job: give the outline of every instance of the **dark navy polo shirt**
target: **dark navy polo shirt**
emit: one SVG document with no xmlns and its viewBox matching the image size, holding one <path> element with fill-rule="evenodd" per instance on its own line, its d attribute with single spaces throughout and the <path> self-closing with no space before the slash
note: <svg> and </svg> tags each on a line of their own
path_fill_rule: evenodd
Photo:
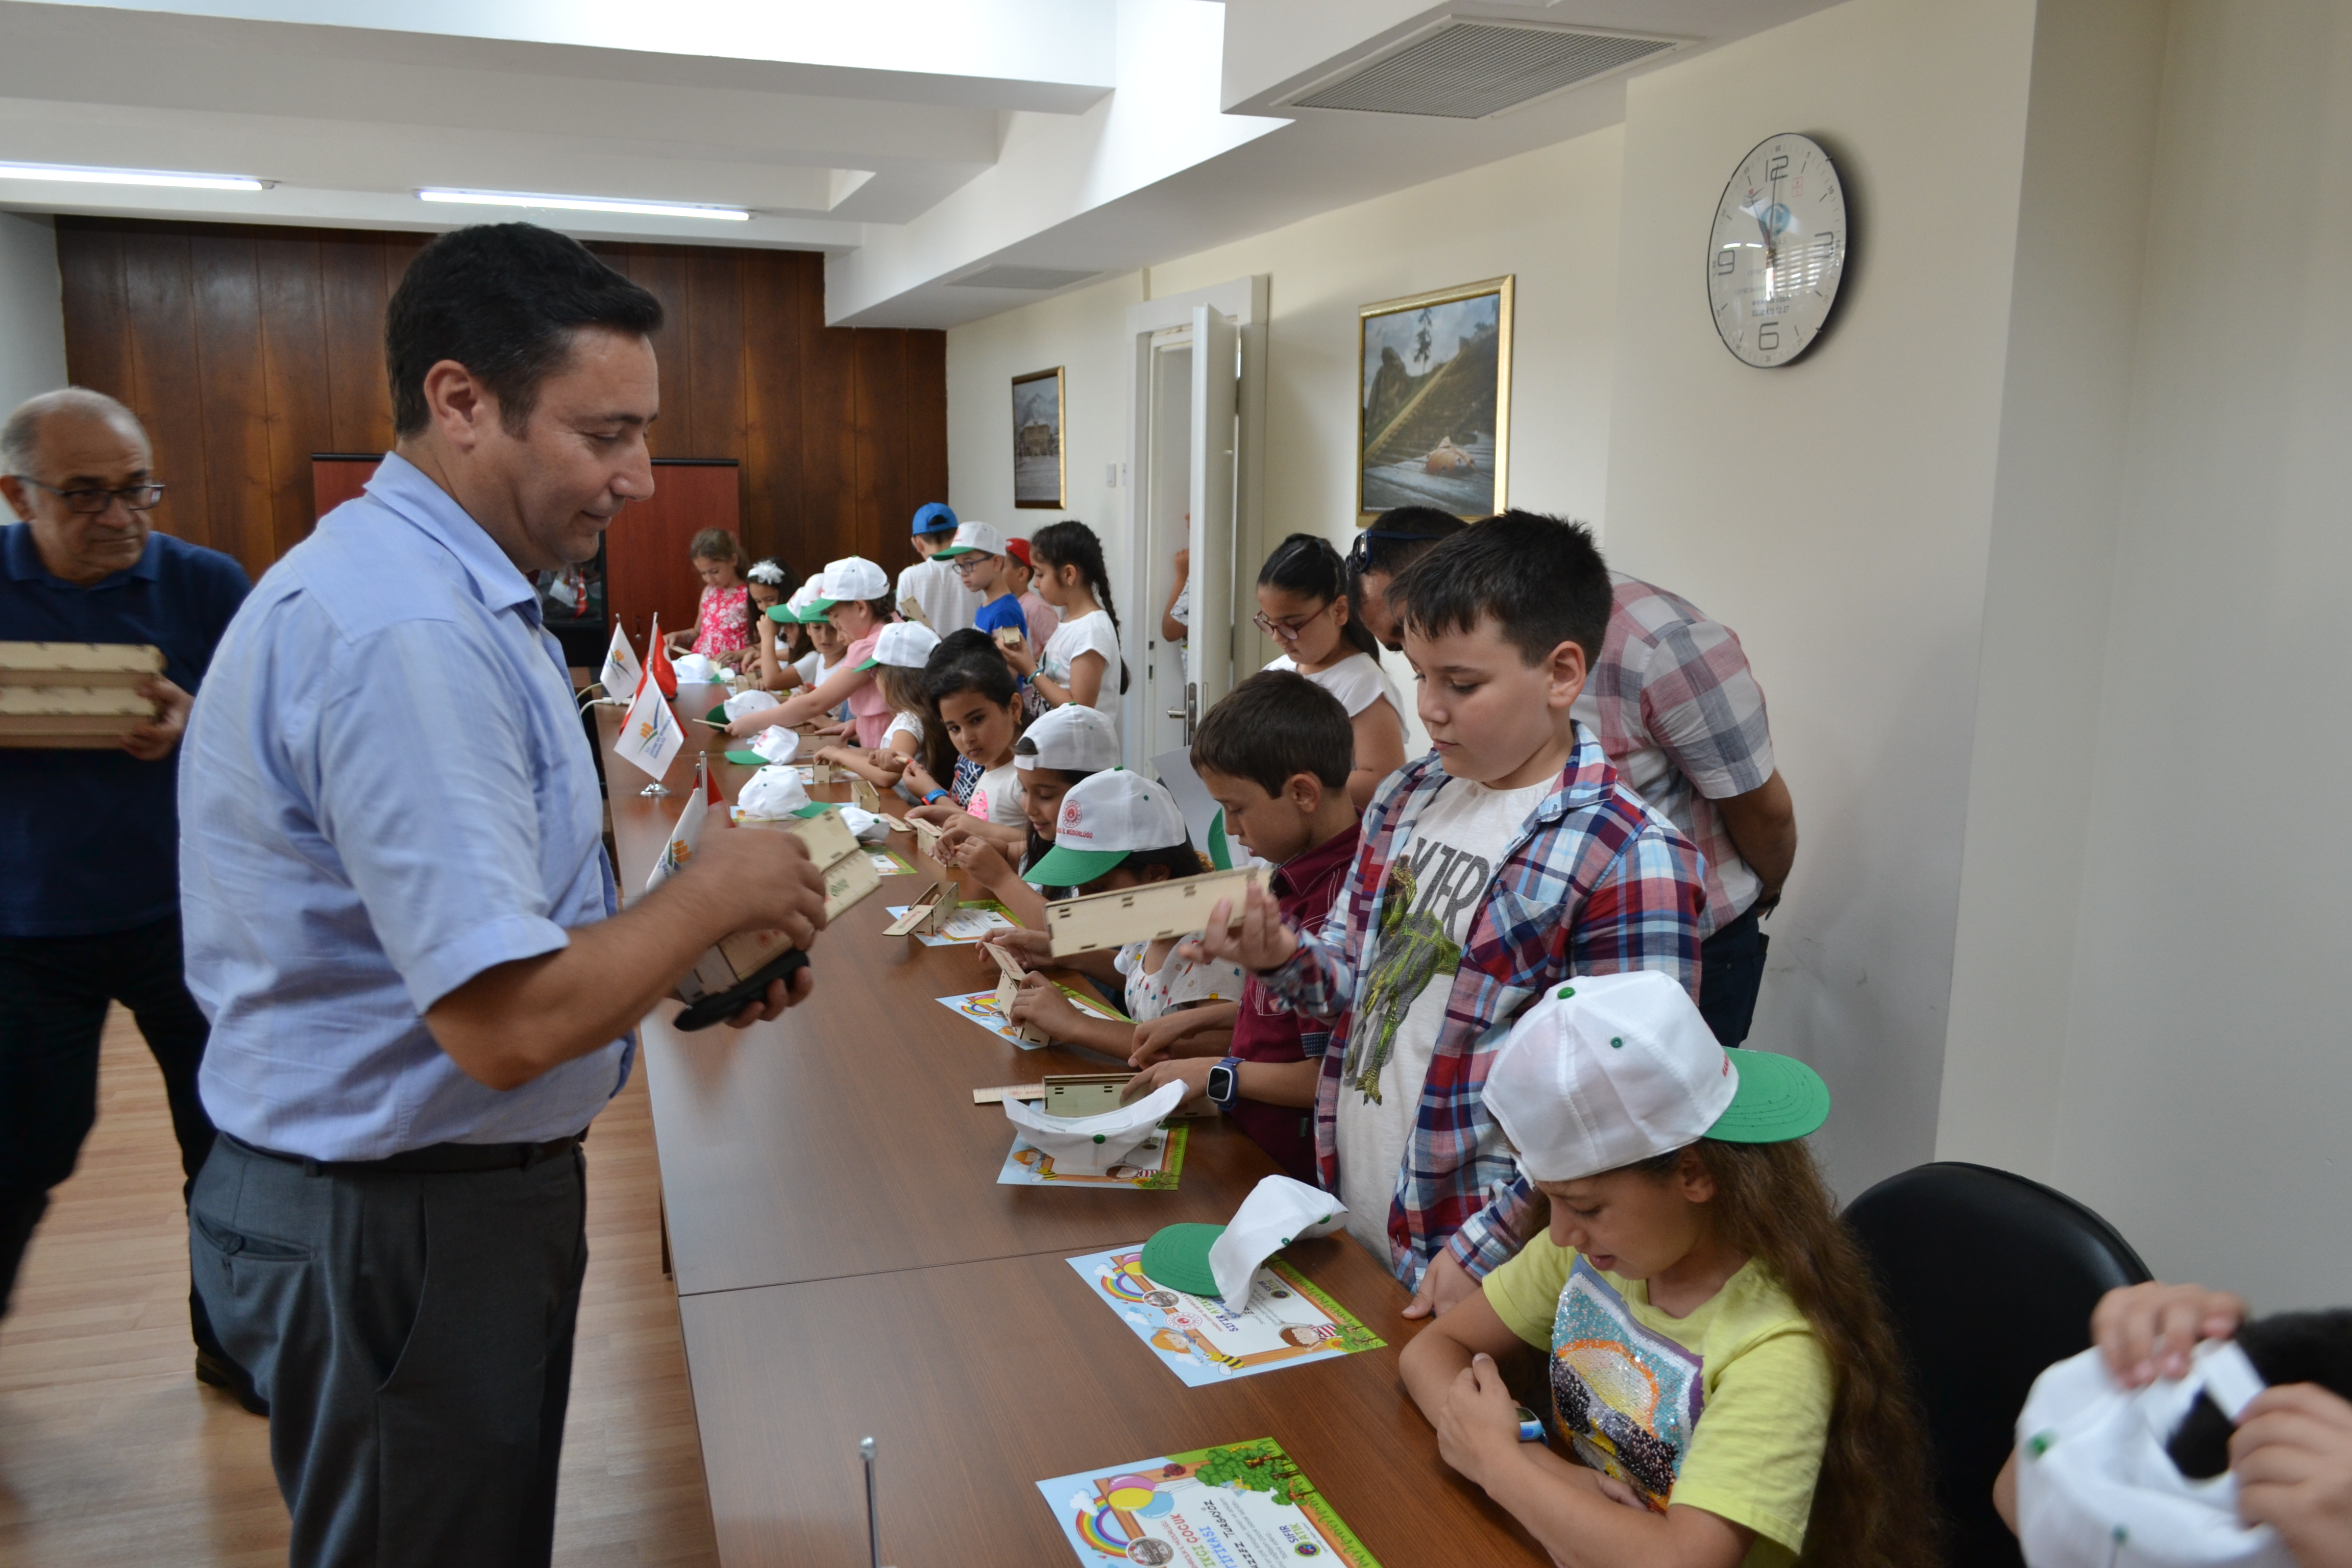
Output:
<svg viewBox="0 0 2352 1568">
<path fill-rule="evenodd" d="M 141 762 L 118 750 L 0 750 L 0 937 L 87 935 L 134 929 L 178 913 L 176 750 L 160 762 Z M 55 578 L 44 566 L 27 523 L 0 527 L 0 640 L 152 644 L 163 650 L 166 678 L 194 694 L 226 627 L 251 585 L 243 569 L 226 555 L 156 531 L 135 566 L 83 586 Z"/>
</svg>

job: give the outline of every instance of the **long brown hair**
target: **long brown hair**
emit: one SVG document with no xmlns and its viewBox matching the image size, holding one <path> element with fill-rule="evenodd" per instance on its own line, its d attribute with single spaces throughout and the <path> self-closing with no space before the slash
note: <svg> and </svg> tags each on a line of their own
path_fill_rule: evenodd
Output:
<svg viewBox="0 0 2352 1568">
<path fill-rule="evenodd" d="M 1825 1568 L 1927 1568 L 1937 1561 L 1922 1427 L 1906 1366 L 1865 1261 L 1838 1214 L 1806 1142 L 1750 1144 L 1702 1139 L 1693 1149 L 1717 1189 L 1711 1207 L 1721 1239 L 1753 1258 L 1776 1279 L 1811 1324 L 1831 1366 L 1833 1391 L 1826 1439 L 1800 1563 Z"/>
</svg>

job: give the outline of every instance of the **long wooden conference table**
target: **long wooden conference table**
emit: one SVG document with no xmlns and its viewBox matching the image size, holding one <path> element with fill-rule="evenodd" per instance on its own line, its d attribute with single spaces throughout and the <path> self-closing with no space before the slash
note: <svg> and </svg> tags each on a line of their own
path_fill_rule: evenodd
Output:
<svg viewBox="0 0 2352 1568">
<path fill-rule="evenodd" d="M 995 970 L 975 948 L 884 937 L 887 905 L 909 903 L 927 883 L 911 837 L 895 835 L 891 846 L 918 873 L 892 878 L 824 931 L 812 951 L 814 994 L 777 1020 L 745 1030 L 675 1031 L 666 1001 L 641 1030 L 691 1390 L 721 1560 L 731 1568 L 859 1564 L 869 1561 L 859 1438 L 878 1440 L 881 1560 L 900 1568 L 1075 1562 L 1038 1480 L 1217 1444 L 1275 1437 L 1385 1568 L 1547 1561 L 1517 1524 L 1445 1467 L 1398 1373 L 1408 1294 L 1367 1251 L 1344 1236 L 1295 1245 L 1285 1257 L 1388 1342 L 1389 1347 L 1196 1389 L 1181 1384 L 1065 1259 L 1142 1241 L 1161 1225 L 1226 1220 L 1274 1163 L 1223 1119 L 1192 1121 L 1176 1191 L 998 1184 L 1013 1131 L 998 1106 L 973 1104 L 971 1089 L 1104 1068 L 1103 1058 L 1058 1047 L 1023 1051 L 935 1000 L 994 986 Z M 665 780 L 669 797 L 643 797 L 644 774 L 609 752 L 619 710 L 598 709 L 623 896 L 642 887 L 694 779 L 696 748 L 703 748 L 729 800 L 753 772 L 723 761 L 724 737 L 694 722 L 726 695 L 724 688 L 687 686 L 673 705 L 690 741 Z"/>
</svg>

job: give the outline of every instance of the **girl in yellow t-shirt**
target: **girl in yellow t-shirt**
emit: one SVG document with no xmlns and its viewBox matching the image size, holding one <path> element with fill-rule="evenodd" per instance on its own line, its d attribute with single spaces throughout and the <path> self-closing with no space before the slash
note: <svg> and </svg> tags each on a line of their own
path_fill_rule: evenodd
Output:
<svg viewBox="0 0 2352 1568">
<path fill-rule="evenodd" d="M 1549 1228 L 1405 1347 L 1402 1366 L 1410 1391 L 1436 1430 L 1441 1457 L 1510 1511 L 1565 1568 L 1732 1568 L 1803 1563 L 1893 1568 L 1933 1561 L 1923 1451 L 1902 1362 L 1869 1279 L 1802 1139 L 1827 1118 L 1828 1090 L 1809 1067 L 1766 1051 L 1724 1051 L 1678 981 L 1655 972 L 1577 978 L 1527 1011 L 1495 1059 L 1483 1097 L 1551 1208 Z M 1526 1343 L 1545 1352 L 1554 1430 L 1574 1458 L 1519 1439 L 1518 1420 L 1495 1360 Z"/>
</svg>

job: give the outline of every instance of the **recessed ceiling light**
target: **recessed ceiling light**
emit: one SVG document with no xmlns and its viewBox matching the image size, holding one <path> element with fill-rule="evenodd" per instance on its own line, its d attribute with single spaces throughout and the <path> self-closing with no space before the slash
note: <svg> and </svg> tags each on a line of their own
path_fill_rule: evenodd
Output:
<svg viewBox="0 0 2352 1568">
<path fill-rule="evenodd" d="M 257 191 L 270 188 L 277 183 L 250 176 L 0 162 L 0 179 L 36 180 L 55 182 L 241 191 Z"/>
<path fill-rule="evenodd" d="M 730 206 L 533 194 L 425 188 L 415 192 L 419 199 L 430 202 L 695 218 L 735 222 L 748 221 L 751 215 L 748 209 Z"/>
</svg>

